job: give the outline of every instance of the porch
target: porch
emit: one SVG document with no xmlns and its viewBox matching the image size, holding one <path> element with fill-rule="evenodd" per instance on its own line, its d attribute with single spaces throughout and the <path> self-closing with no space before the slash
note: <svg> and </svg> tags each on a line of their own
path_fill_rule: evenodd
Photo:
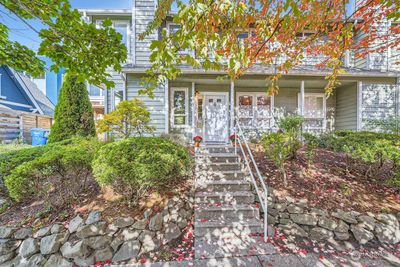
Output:
<svg viewBox="0 0 400 267">
<path fill-rule="evenodd" d="M 336 123 L 336 111 L 343 108 L 342 100 L 337 104 L 337 92 L 355 92 L 354 97 L 350 98 L 352 108 L 356 109 L 358 80 L 346 80 L 341 82 L 341 86 L 335 90 L 334 94 L 328 97 L 325 95 L 324 88 L 326 84 L 324 77 L 284 77 L 279 81 L 279 94 L 272 96 L 268 96 L 265 77 L 248 75 L 234 82 L 227 80 L 218 80 L 216 75 L 181 75 L 177 80 L 169 82 L 168 88 L 169 102 L 169 132 L 175 134 L 182 134 L 191 140 L 193 136 L 199 135 L 203 137 L 204 143 L 227 143 L 229 136 L 233 131 L 235 116 L 250 139 L 259 139 L 263 133 L 276 130 L 276 123 L 279 117 L 290 114 L 299 114 L 305 117 L 305 122 L 303 126 L 304 131 L 320 132 L 334 130 Z M 347 120 L 341 116 L 339 120 Z"/>
</svg>

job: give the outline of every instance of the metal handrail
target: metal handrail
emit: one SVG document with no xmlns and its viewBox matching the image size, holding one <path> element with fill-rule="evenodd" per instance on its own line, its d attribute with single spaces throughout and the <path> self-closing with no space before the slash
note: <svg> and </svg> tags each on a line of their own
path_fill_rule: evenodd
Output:
<svg viewBox="0 0 400 267">
<path fill-rule="evenodd" d="M 237 116 L 235 116 L 235 122 L 234 133 L 237 138 L 239 145 L 241 151 L 247 167 L 249 171 L 250 175 L 252 181 L 264 212 L 264 241 L 266 242 L 268 238 L 268 224 L 267 220 L 268 216 L 267 217 L 268 211 L 268 188 L 265 183 L 262 177 L 249 146 L 247 141 L 244 135 Z M 264 196 L 260 191 L 259 186 L 255 178 L 259 181 L 264 191 Z M 243 147 L 241 138 L 243 142 L 249 156 L 250 156 L 250 160 L 249 160 L 247 156 Z M 256 177 L 254 174 L 252 169 L 250 165 L 250 161 L 252 163 L 256 172 Z M 235 154 L 238 154 L 236 141 L 235 143 Z"/>
</svg>

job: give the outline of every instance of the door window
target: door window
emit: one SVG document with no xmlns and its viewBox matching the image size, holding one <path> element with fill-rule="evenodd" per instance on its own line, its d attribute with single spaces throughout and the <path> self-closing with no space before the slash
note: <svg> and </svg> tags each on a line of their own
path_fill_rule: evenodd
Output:
<svg viewBox="0 0 400 267">
<path fill-rule="evenodd" d="M 186 88 L 173 88 L 172 91 L 172 117 L 173 126 L 176 127 L 180 127 L 187 126 L 188 122 L 188 89 Z"/>
</svg>

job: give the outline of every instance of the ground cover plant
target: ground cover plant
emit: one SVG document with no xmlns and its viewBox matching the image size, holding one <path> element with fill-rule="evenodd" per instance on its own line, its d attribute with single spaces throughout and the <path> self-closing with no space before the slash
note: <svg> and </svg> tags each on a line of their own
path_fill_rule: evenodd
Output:
<svg viewBox="0 0 400 267">
<path fill-rule="evenodd" d="M 318 207 L 329 210 L 343 209 L 364 212 L 396 212 L 400 211 L 399 177 L 398 172 L 399 143 L 400 137 L 396 135 L 370 132 L 337 131 L 318 136 L 302 133 L 304 144 L 296 153 L 296 158 L 286 159 L 284 163 L 284 168 L 287 175 L 287 185 L 285 186 L 281 175 L 281 171 L 270 157 L 271 150 L 263 151 L 254 150 L 255 157 L 259 167 L 266 178 L 268 185 L 278 191 L 283 196 L 292 196 L 298 198 L 306 198 L 311 206 Z"/>
</svg>

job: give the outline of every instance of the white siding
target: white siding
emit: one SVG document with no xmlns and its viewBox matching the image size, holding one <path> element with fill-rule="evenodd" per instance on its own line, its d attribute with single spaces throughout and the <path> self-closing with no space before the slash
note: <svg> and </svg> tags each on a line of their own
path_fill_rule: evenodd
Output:
<svg viewBox="0 0 400 267">
<path fill-rule="evenodd" d="M 340 87 L 336 89 L 336 123 L 335 128 L 341 130 L 339 129 L 343 129 L 356 130 L 357 128 L 357 85 L 356 83 L 353 85 L 346 86 L 344 87 Z"/>
</svg>

